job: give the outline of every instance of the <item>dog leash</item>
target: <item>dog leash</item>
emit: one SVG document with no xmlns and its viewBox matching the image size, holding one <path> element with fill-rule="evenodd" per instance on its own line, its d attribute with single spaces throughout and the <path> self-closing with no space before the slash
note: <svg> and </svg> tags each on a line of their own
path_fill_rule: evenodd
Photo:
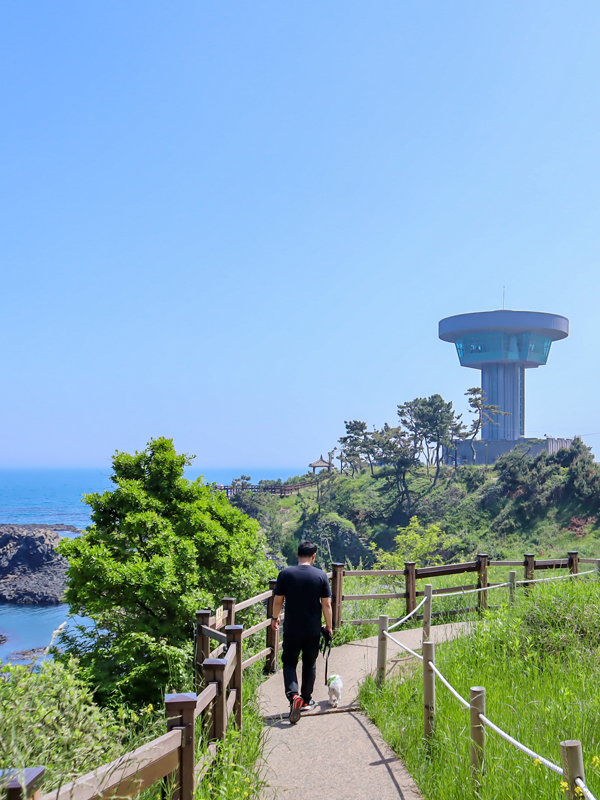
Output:
<svg viewBox="0 0 600 800">
<path fill-rule="evenodd" d="M 325 685 L 328 686 L 328 661 L 329 657 L 332 647 L 332 636 L 327 630 L 325 626 L 321 627 L 322 645 L 320 649 L 325 659 Z"/>
</svg>

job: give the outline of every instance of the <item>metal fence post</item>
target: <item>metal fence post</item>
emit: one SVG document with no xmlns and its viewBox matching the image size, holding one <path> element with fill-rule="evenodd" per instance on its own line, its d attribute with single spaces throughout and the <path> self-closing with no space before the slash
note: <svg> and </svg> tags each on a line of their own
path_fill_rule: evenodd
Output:
<svg viewBox="0 0 600 800">
<path fill-rule="evenodd" d="M 233 708 L 233 712 L 238 730 L 242 731 L 242 682 L 243 678 L 242 661 L 242 644 L 243 626 L 239 625 L 231 625 L 225 627 L 225 632 L 227 636 L 228 649 L 234 643 L 236 647 L 236 663 L 230 685 L 236 692 L 236 699 Z"/>
<path fill-rule="evenodd" d="M 509 602 L 511 605 L 515 603 L 516 597 L 516 571 L 509 571 Z"/>
<path fill-rule="evenodd" d="M 333 599 L 332 607 L 333 627 L 334 630 L 341 626 L 342 607 L 343 587 L 344 567 L 344 563 L 332 563 L 332 586 L 331 584 Z"/>
<path fill-rule="evenodd" d="M 579 555 L 578 551 L 568 551 L 568 562 L 569 570 L 571 574 L 578 574 L 579 570 Z"/>
<path fill-rule="evenodd" d="M 485 715 L 485 687 L 471 687 L 470 692 L 470 719 L 471 741 L 471 773 L 474 779 L 478 782 L 483 772 L 484 766 L 485 744 L 485 728 L 482 722 L 479 718 L 479 714 Z"/>
<path fill-rule="evenodd" d="M 404 571 L 405 577 L 406 605 L 406 614 L 412 613 L 416 606 L 416 566 L 415 562 L 405 562 L 405 567 Z"/>
<path fill-rule="evenodd" d="M 203 670 L 202 665 L 205 659 L 209 658 L 210 650 L 210 638 L 202 633 L 201 626 L 209 627 L 209 623 L 211 614 L 210 610 L 201 610 L 196 612 L 195 670 L 196 680 L 196 687 L 198 692 L 203 688 L 204 684 Z"/>
<path fill-rule="evenodd" d="M 477 589 L 486 588 L 488 585 L 488 554 L 477 554 L 478 570 L 478 576 Z M 487 599 L 487 591 L 478 592 L 478 599 L 477 606 L 480 613 L 487 609 L 488 602 Z"/>
<path fill-rule="evenodd" d="M 379 686 L 383 684 L 386 675 L 387 655 L 387 638 L 383 632 L 387 632 L 389 625 L 389 615 L 379 615 L 379 622 L 378 646 L 377 657 L 377 664 L 376 681 Z"/>
<path fill-rule="evenodd" d="M 185 729 L 182 738 L 182 745 L 179 749 L 179 767 L 173 793 L 173 800 L 193 800 L 195 785 L 194 769 L 195 765 L 195 711 L 197 699 L 195 694 L 191 693 L 167 694 L 165 700 L 167 731 L 181 727 Z"/>
<path fill-rule="evenodd" d="M 422 645 L 423 664 L 424 708 L 424 734 L 425 738 L 430 737 L 434 730 L 435 716 L 435 674 L 429 663 L 435 664 L 435 646 L 433 642 L 428 641 L 424 641 Z"/>
<path fill-rule="evenodd" d="M 431 621 L 432 608 L 433 586 L 430 584 L 425 584 L 425 596 L 426 600 L 423 609 L 423 622 L 422 641 L 427 643 L 430 639 Z"/>
<path fill-rule="evenodd" d="M 279 630 L 275 631 L 270 624 L 266 629 L 266 647 L 271 648 L 271 652 L 266 657 L 264 670 L 267 675 L 277 671 L 278 663 L 279 639 Z M 273 615 L 274 597 L 274 592 L 277 580 L 272 578 L 269 582 L 269 588 L 273 593 L 268 599 L 267 604 L 267 617 L 271 618 Z"/>
<path fill-rule="evenodd" d="M 219 740 L 224 738 L 226 729 L 227 719 L 227 688 L 224 682 L 224 672 L 227 662 L 223 659 L 208 659 L 204 662 L 205 678 L 208 683 L 217 683 L 217 696 L 213 702 L 209 735 L 209 739 L 214 739 Z"/>
<path fill-rule="evenodd" d="M 564 780 L 568 785 L 566 792 L 566 797 L 570 800 L 576 800 L 577 796 L 582 796 L 575 782 L 576 777 L 580 779 L 585 783 L 585 776 L 581 742 L 577 740 L 568 740 L 560 743 L 562 764 L 564 772 Z"/>
</svg>

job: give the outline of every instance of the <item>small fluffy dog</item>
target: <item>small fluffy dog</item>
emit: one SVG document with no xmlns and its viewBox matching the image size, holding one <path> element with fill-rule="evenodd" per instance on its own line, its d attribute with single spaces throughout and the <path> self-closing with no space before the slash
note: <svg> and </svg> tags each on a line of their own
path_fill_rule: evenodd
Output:
<svg viewBox="0 0 600 800">
<path fill-rule="evenodd" d="M 341 701 L 343 684 L 341 676 L 334 674 L 328 678 L 327 685 L 328 685 L 329 701 L 330 706 L 336 708 Z"/>
</svg>

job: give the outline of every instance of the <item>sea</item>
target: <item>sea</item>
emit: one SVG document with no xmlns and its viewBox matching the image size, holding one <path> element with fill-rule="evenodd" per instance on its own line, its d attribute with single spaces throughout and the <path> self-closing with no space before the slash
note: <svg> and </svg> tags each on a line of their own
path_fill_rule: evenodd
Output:
<svg viewBox="0 0 600 800">
<path fill-rule="evenodd" d="M 0 469 L 0 523 L 64 525 L 73 526 L 81 530 L 90 524 L 89 507 L 82 501 L 85 494 L 109 490 L 113 485 L 110 480 L 111 468 L 100 468 Z M 7 638 L 6 644 L 0 644 L 0 662 L 26 663 L 30 658 L 26 653 L 34 649 L 47 647 L 55 630 L 65 621 L 70 625 L 86 622 L 83 618 L 68 616 L 68 605 L 42 606 L 0 603 L 0 633 Z M 220 485 L 230 485 L 233 479 L 245 475 L 250 476 L 252 483 L 270 479 L 275 480 L 306 473 L 306 467 L 274 468 L 193 468 L 186 470 L 186 477 L 193 480 L 202 475 L 205 482 Z M 79 533 L 60 531 L 61 536 L 74 537 Z"/>
</svg>

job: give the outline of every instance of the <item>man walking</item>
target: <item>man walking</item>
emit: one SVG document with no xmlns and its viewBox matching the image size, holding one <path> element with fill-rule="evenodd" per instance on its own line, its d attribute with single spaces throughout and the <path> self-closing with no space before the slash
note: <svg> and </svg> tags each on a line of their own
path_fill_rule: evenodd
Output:
<svg viewBox="0 0 600 800">
<path fill-rule="evenodd" d="M 279 617 L 285 599 L 284 635 L 282 660 L 285 691 L 290 704 L 290 722 L 296 725 L 303 710 L 314 707 L 312 694 L 316 676 L 316 660 L 319 652 L 321 629 L 321 612 L 325 619 L 325 627 L 331 636 L 332 630 L 331 588 L 326 574 L 314 566 L 317 548 L 312 542 L 301 542 L 298 548 L 298 566 L 284 568 L 279 574 L 275 589 L 272 623 L 273 630 L 279 630 Z M 299 694 L 296 668 L 301 654 L 302 660 L 302 686 Z"/>
</svg>

